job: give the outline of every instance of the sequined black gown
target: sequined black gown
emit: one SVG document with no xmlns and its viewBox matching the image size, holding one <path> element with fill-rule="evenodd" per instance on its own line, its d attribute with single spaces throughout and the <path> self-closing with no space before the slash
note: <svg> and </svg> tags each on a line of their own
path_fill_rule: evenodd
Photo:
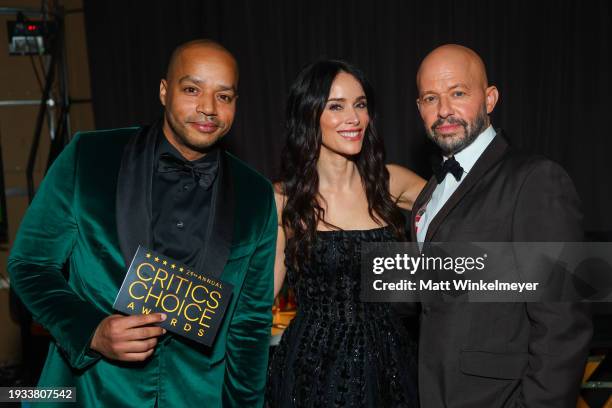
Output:
<svg viewBox="0 0 612 408">
<path fill-rule="evenodd" d="M 319 231 L 310 262 L 303 263 L 299 273 L 288 266 L 287 275 L 289 285 L 294 288 L 298 305 L 297 315 L 285 331 L 270 363 L 266 396 L 267 407 L 275 408 L 302 407 L 417 407 L 416 361 L 414 344 L 401 326 L 389 304 L 360 302 L 360 250 L 362 242 L 383 242 L 396 240 L 390 228 L 384 227 L 370 230 L 356 231 Z"/>
</svg>

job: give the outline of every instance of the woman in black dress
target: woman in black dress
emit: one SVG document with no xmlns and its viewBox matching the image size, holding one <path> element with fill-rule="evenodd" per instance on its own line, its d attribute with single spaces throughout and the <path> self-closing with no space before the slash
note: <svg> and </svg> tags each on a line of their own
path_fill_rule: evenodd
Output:
<svg viewBox="0 0 612 408">
<path fill-rule="evenodd" d="M 404 240 L 404 219 L 399 207 L 410 209 L 425 181 L 402 166 L 385 165 L 383 142 L 374 129 L 374 98 L 371 87 L 361 72 L 343 61 L 328 60 L 311 64 L 300 73 L 291 88 L 286 111 L 286 143 L 282 157 L 281 181 L 275 185 L 279 220 L 279 232 L 275 270 L 275 292 L 279 290 L 286 276 L 296 295 L 298 313 L 284 333 L 270 364 L 266 401 L 268 407 L 417 407 L 417 399 L 415 346 L 394 315 L 389 304 L 360 302 L 360 250 L 362 242 L 382 242 Z"/>
</svg>

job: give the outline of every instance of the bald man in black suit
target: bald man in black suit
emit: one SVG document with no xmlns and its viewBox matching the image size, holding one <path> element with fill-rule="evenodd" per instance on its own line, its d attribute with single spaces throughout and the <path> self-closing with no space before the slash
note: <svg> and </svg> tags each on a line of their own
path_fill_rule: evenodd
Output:
<svg viewBox="0 0 612 408">
<path fill-rule="evenodd" d="M 449 174 L 440 173 L 429 181 L 413 206 L 412 239 L 421 242 L 538 242 L 547 241 L 570 242 L 582 240 L 580 203 L 570 178 L 560 166 L 543 158 L 522 154 L 509 146 L 501 131 L 493 129 L 488 116 L 493 110 L 498 99 L 498 89 L 488 84 L 484 64 L 474 51 L 458 45 L 446 45 L 433 50 L 422 62 L 417 75 L 418 97 L 417 104 L 428 135 L 440 148 L 444 157 L 441 162 Z M 426 408 L 509 407 L 551 408 L 575 407 L 592 331 L 590 313 L 585 305 L 569 303 L 422 303 L 419 359 L 420 405 Z"/>
</svg>

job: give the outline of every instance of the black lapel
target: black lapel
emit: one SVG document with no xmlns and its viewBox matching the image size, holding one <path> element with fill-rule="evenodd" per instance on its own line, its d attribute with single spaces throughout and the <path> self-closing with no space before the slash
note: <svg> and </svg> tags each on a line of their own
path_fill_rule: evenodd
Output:
<svg viewBox="0 0 612 408">
<path fill-rule="evenodd" d="M 416 227 L 416 217 L 419 211 L 429 200 L 434 191 L 437 184 L 435 177 L 436 176 L 432 176 L 428 182 L 422 190 L 415 201 L 411 213 L 411 220 L 410 224 L 411 234 L 411 242 L 417 242 Z"/>
<path fill-rule="evenodd" d="M 211 210 L 206 235 L 205 248 L 202 254 L 198 257 L 197 266 L 197 271 L 200 271 L 208 276 L 219 278 L 223 271 L 229 255 L 233 233 L 235 200 L 233 178 L 228 160 L 230 159 L 225 151 L 221 150 L 219 157 L 219 173 L 213 187 L 213 195 L 211 205 Z"/>
<path fill-rule="evenodd" d="M 116 219 L 119 244 L 127 267 L 130 263 L 139 245 L 151 248 L 152 244 L 151 221 L 151 196 L 153 168 L 156 144 L 161 125 L 161 121 L 151 126 L 144 127 L 133 136 L 124 149 L 117 183 L 116 202 Z"/>
<path fill-rule="evenodd" d="M 432 237 L 441 224 L 451 211 L 460 201 L 477 183 L 491 167 L 499 161 L 505 153 L 508 147 L 507 141 L 503 138 L 501 129 L 497 129 L 495 137 L 487 147 L 465 178 L 429 224 L 426 236 L 425 241 L 430 241 Z"/>
</svg>

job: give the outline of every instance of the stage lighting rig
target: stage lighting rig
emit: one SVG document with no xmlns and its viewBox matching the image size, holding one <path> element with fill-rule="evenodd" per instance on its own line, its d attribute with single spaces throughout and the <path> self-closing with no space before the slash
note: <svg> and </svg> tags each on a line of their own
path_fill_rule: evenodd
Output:
<svg viewBox="0 0 612 408">
<path fill-rule="evenodd" d="M 52 46 L 51 44 L 56 32 L 56 26 L 54 21 L 46 20 L 27 20 L 22 13 L 18 13 L 16 21 L 7 21 L 7 26 L 9 43 L 8 46 L 10 55 L 17 55 L 21 56 L 28 55 L 41 55 L 50 54 Z"/>
</svg>

